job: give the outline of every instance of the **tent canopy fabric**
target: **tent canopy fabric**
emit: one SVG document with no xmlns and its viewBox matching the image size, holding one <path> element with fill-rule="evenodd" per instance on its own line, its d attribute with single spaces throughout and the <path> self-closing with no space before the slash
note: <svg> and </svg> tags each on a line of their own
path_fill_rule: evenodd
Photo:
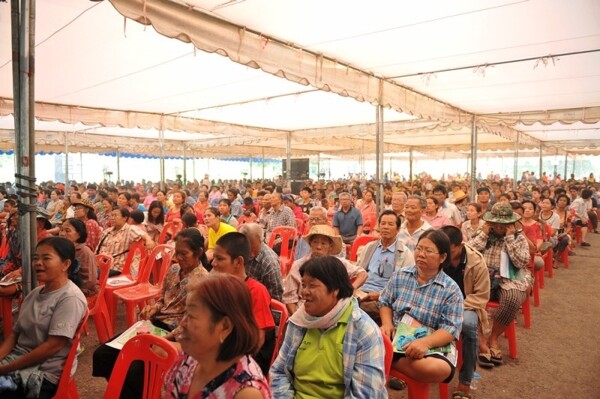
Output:
<svg viewBox="0 0 600 399">
<path fill-rule="evenodd" d="M 544 154 L 600 154 L 600 3 L 594 0 L 464 1 L 459 3 L 436 0 L 417 2 L 372 1 L 365 7 L 343 1 L 191 0 L 114 0 L 97 3 L 74 0 L 55 0 L 36 4 L 36 150 L 68 151 L 133 153 L 150 156 L 160 153 L 160 132 L 164 132 L 164 154 L 170 156 L 225 157 L 284 157 L 289 136 L 293 157 L 329 154 L 345 157 L 361 157 L 375 152 L 375 104 L 384 105 L 384 152 L 402 154 L 413 148 L 431 155 L 468 156 L 473 118 L 478 128 L 478 151 L 514 151 L 517 134 L 520 150 L 542 150 Z M 0 5 L 0 150 L 14 149 L 14 134 L 9 3 Z"/>
</svg>

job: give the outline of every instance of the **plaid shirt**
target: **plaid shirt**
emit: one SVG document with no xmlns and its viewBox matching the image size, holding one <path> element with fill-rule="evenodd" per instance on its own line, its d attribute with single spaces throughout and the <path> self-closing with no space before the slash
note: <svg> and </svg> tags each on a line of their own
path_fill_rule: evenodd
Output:
<svg viewBox="0 0 600 399">
<path fill-rule="evenodd" d="M 288 226 L 296 228 L 296 223 L 294 214 L 292 210 L 288 207 L 284 205 L 280 205 L 278 212 L 272 207 L 267 219 L 266 237 L 265 242 L 268 242 L 270 235 L 275 227 L 282 226 Z"/>
<path fill-rule="evenodd" d="M 113 256 L 113 263 L 111 269 L 121 272 L 123 269 L 125 260 L 127 256 L 126 252 L 132 242 L 136 241 L 144 238 L 144 232 L 135 226 L 125 224 L 121 229 L 116 230 L 112 227 L 104 231 L 98 247 L 96 250 L 96 254 L 105 254 Z"/>
<path fill-rule="evenodd" d="M 281 302 L 283 290 L 283 280 L 281 274 L 279 259 L 275 252 L 265 244 L 261 243 L 261 250 L 255 258 L 250 260 L 246 267 L 246 273 L 251 277 L 263 284 L 267 289 L 272 298 Z"/>
<path fill-rule="evenodd" d="M 451 278 L 441 271 L 432 279 L 422 286 L 418 283 L 416 266 L 410 266 L 395 271 L 379 298 L 379 306 L 393 308 L 393 323 L 395 327 L 404 315 L 408 314 L 422 324 L 435 330 L 443 329 L 450 332 L 458 341 L 462 326 L 463 306 L 463 296 L 458 286 Z"/>
<path fill-rule="evenodd" d="M 92 219 L 88 219 L 85 223 L 88 237 L 85 243 L 93 252 L 98 246 L 103 229 L 102 228 L 97 221 Z"/>
<path fill-rule="evenodd" d="M 345 389 L 344 398 L 384 399 L 388 396 L 385 386 L 384 358 L 385 352 L 383 341 L 379 328 L 373 320 L 363 311 L 359 307 L 354 298 L 352 302 L 353 309 L 343 341 L 343 351 L 344 383 Z M 270 370 L 271 389 L 274 398 L 283 399 L 293 399 L 296 394 L 293 386 L 294 374 L 294 364 L 297 351 L 307 330 L 294 324 L 290 321 L 287 325 L 285 337 L 277 358 Z"/>
<path fill-rule="evenodd" d="M 528 266 L 531 258 L 528 245 L 527 240 L 523 234 L 509 235 L 504 238 L 492 243 L 488 247 L 488 240 L 489 236 L 481 230 L 467 243 L 475 249 L 482 253 L 486 262 L 488 269 L 492 269 L 497 272 L 500 267 L 500 256 L 502 249 L 506 252 L 514 266 L 525 271 L 525 281 L 513 280 L 503 277 L 500 286 L 504 289 L 517 289 L 521 291 L 526 291 L 528 287 L 533 286 L 533 278 L 528 270 Z"/>
</svg>

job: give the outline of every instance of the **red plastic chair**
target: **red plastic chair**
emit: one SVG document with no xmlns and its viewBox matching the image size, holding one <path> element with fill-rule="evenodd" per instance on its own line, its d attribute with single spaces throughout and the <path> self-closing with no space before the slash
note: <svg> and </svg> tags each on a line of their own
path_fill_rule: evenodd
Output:
<svg viewBox="0 0 600 399">
<path fill-rule="evenodd" d="M 274 319 L 277 320 L 275 313 L 279 313 L 279 322 L 276 327 L 276 341 L 270 365 L 272 365 L 278 355 L 285 333 L 286 326 L 289 315 L 286 306 L 282 303 L 274 299 L 271 299 L 271 303 L 270 305 L 272 313 L 274 313 Z"/>
<path fill-rule="evenodd" d="M 546 253 L 541 256 L 544 260 L 545 270 L 548 274 L 548 278 L 553 278 L 554 274 L 553 270 L 554 256 L 554 252 L 552 248 L 549 248 Z"/>
<path fill-rule="evenodd" d="M 533 255 L 528 266 L 530 271 L 534 277 L 533 291 L 534 301 L 534 306 L 539 307 L 541 303 L 540 296 L 540 289 L 541 281 L 543 280 L 544 270 L 543 268 L 536 272 L 533 265 Z M 541 278 L 540 276 L 541 273 Z"/>
<path fill-rule="evenodd" d="M 98 293 L 93 297 L 88 298 L 89 315 L 93 317 L 94 322 L 97 334 L 100 344 L 107 342 L 114 334 L 113 326 L 104 295 L 110 269 L 112 265 L 113 258 L 110 255 L 98 254 L 96 257 L 100 268 L 99 287 Z M 85 333 L 89 335 L 88 325 L 87 322 L 84 326 Z"/>
<path fill-rule="evenodd" d="M 351 246 L 349 260 L 354 262 L 357 261 L 357 253 L 359 248 L 369 243 L 378 239 L 378 237 L 371 235 L 363 235 L 356 238 Z"/>
<path fill-rule="evenodd" d="M 127 341 L 120 352 L 110 377 L 104 396 L 105 399 L 119 398 L 128 371 L 130 366 L 133 361 L 142 361 L 144 365 L 143 399 L 159 399 L 162 385 L 166 373 L 178 356 L 177 351 L 173 345 L 163 338 L 149 334 L 141 334 L 134 337 Z M 158 354 L 152 347 L 159 348 Z"/>
<path fill-rule="evenodd" d="M 569 261 L 569 252 L 571 247 L 569 244 L 560 254 L 560 256 L 565 269 L 569 269 L 570 266 Z"/>
<path fill-rule="evenodd" d="M 8 254 L 9 248 L 7 234 L 6 230 L 2 232 L 1 231 L 0 252 L 0 259 L 1 259 L 5 258 Z"/>
<path fill-rule="evenodd" d="M 143 240 L 139 240 L 130 244 L 130 245 L 121 275 L 115 277 L 109 278 L 105 287 L 104 295 L 107 308 L 109 313 L 110 319 L 112 322 L 113 332 L 116 322 L 116 303 L 113 297 L 113 292 L 118 289 L 134 285 L 138 280 L 131 275 L 131 266 L 136 256 L 140 256 L 138 275 L 143 271 L 141 270 L 146 262 L 147 251 Z M 124 278 L 128 279 L 132 282 L 120 284 L 116 286 L 111 285 L 111 280 L 124 279 Z"/>
<path fill-rule="evenodd" d="M 512 359 L 516 359 L 518 354 L 517 349 L 516 325 L 515 320 L 514 319 L 507 327 L 504 333 L 505 337 L 508 339 L 509 345 L 509 355 Z M 489 301 L 485 307 L 488 308 L 498 309 L 499 303 L 497 302 Z M 528 298 L 526 302 L 529 300 Z"/>
<path fill-rule="evenodd" d="M 147 303 L 151 300 L 159 297 L 165 275 L 171 264 L 171 260 L 175 249 L 169 245 L 157 245 L 152 251 L 148 257 L 135 285 L 123 288 L 120 288 L 113 292 L 115 303 L 120 299 L 125 303 L 127 328 L 136 322 L 135 307 Z M 152 277 L 155 284 L 150 283 L 150 275 L 156 271 L 157 269 L 159 274 Z M 154 267 L 159 263 L 161 267 Z"/>
<path fill-rule="evenodd" d="M 300 237 L 304 235 L 305 233 L 305 223 L 304 219 L 299 218 L 295 218 L 297 231 L 298 231 L 298 236 Z"/>
<path fill-rule="evenodd" d="M 57 390 L 54 397 L 56 399 L 79 399 L 77 388 L 74 372 L 72 376 L 71 372 L 74 360 L 76 358 L 81 335 L 86 325 L 89 314 L 87 309 L 78 327 L 72 340 L 71 348 L 68 354 L 58 383 Z"/>
<path fill-rule="evenodd" d="M 430 384 L 417 381 L 392 368 L 393 354 L 393 344 L 389 337 L 383 335 L 383 338 L 385 350 L 385 365 L 386 377 L 394 377 L 406 382 L 408 390 L 408 399 L 429 399 Z M 439 383 L 438 389 L 439 389 L 439 398 L 448 398 L 448 383 Z"/>
<path fill-rule="evenodd" d="M 178 218 L 178 220 L 165 223 L 158 240 L 157 244 L 165 244 L 168 238 L 173 239 L 178 232 L 182 230 L 183 226 L 182 222 Z"/>
<path fill-rule="evenodd" d="M 279 226 L 274 228 L 270 237 L 268 246 L 272 249 L 275 244 L 276 238 L 281 237 L 280 264 L 282 277 L 285 277 L 293 262 L 295 244 L 290 248 L 289 246 L 290 240 L 294 240 L 297 236 L 297 231 L 294 227 L 286 226 Z"/>
</svg>

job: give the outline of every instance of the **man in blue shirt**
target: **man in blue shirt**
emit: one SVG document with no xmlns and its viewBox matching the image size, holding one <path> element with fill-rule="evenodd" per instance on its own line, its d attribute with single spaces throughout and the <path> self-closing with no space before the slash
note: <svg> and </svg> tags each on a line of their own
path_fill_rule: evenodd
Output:
<svg viewBox="0 0 600 399">
<path fill-rule="evenodd" d="M 363 219 L 359 210 L 352 205 L 352 199 L 350 194 L 346 192 L 339 194 L 340 210 L 334 214 L 333 225 L 335 232 L 342 237 L 343 242 L 346 244 L 352 244 L 358 235 L 362 235 L 363 223 Z"/>
<path fill-rule="evenodd" d="M 360 300 L 360 306 L 364 310 L 379 324 L 381 323 L 377 302 L 381 293 L 395 270 L 403 267 L 415 265 L 414 257 L 412 253 L 403 243 L 396 238 L 400 227 L 400 218 L 391 210 L 385 210 L 379 216 L 378 223 L 380 235 L 380 239 L 372 242 L 359 249 L 359 253 L 357 265 L 363 268 L 367 271 L 367 279 L 365 283 L 357 293 Z"/>
</svg>

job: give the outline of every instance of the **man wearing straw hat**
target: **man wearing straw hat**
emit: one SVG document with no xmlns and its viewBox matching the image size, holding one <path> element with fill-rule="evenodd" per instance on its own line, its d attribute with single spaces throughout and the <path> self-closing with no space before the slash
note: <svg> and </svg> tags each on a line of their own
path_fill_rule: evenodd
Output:
<svg viewBox="0 0 600 399">
<path fill-rule="evenodd" d="M 511 205 L 506 203 L 497 203 L 483 217 L 485 223 L 481 229 L 467 244 L 482 253 L 486 262 L 490 276 L 491 289 L 490 294 L 490 300 L 499 302 L 499 307 L 493 321 L 491 333 L 487 339 L 481 334 L 479 340 L 479 353 L 478 362 L 480 366 L 490 368 L 502 364 L 502 355 L 499 348 L 498 339 L 507 327 L 514 319 L 522 303 L 529 298 L 527 294 L 533 283 L 533 278 L 528 269 L 530 258 L 528 242 L 521 230 L 517 230 L 515 223 L 521 218 L 518 214 L 513 212 Z"/>
</svg>

